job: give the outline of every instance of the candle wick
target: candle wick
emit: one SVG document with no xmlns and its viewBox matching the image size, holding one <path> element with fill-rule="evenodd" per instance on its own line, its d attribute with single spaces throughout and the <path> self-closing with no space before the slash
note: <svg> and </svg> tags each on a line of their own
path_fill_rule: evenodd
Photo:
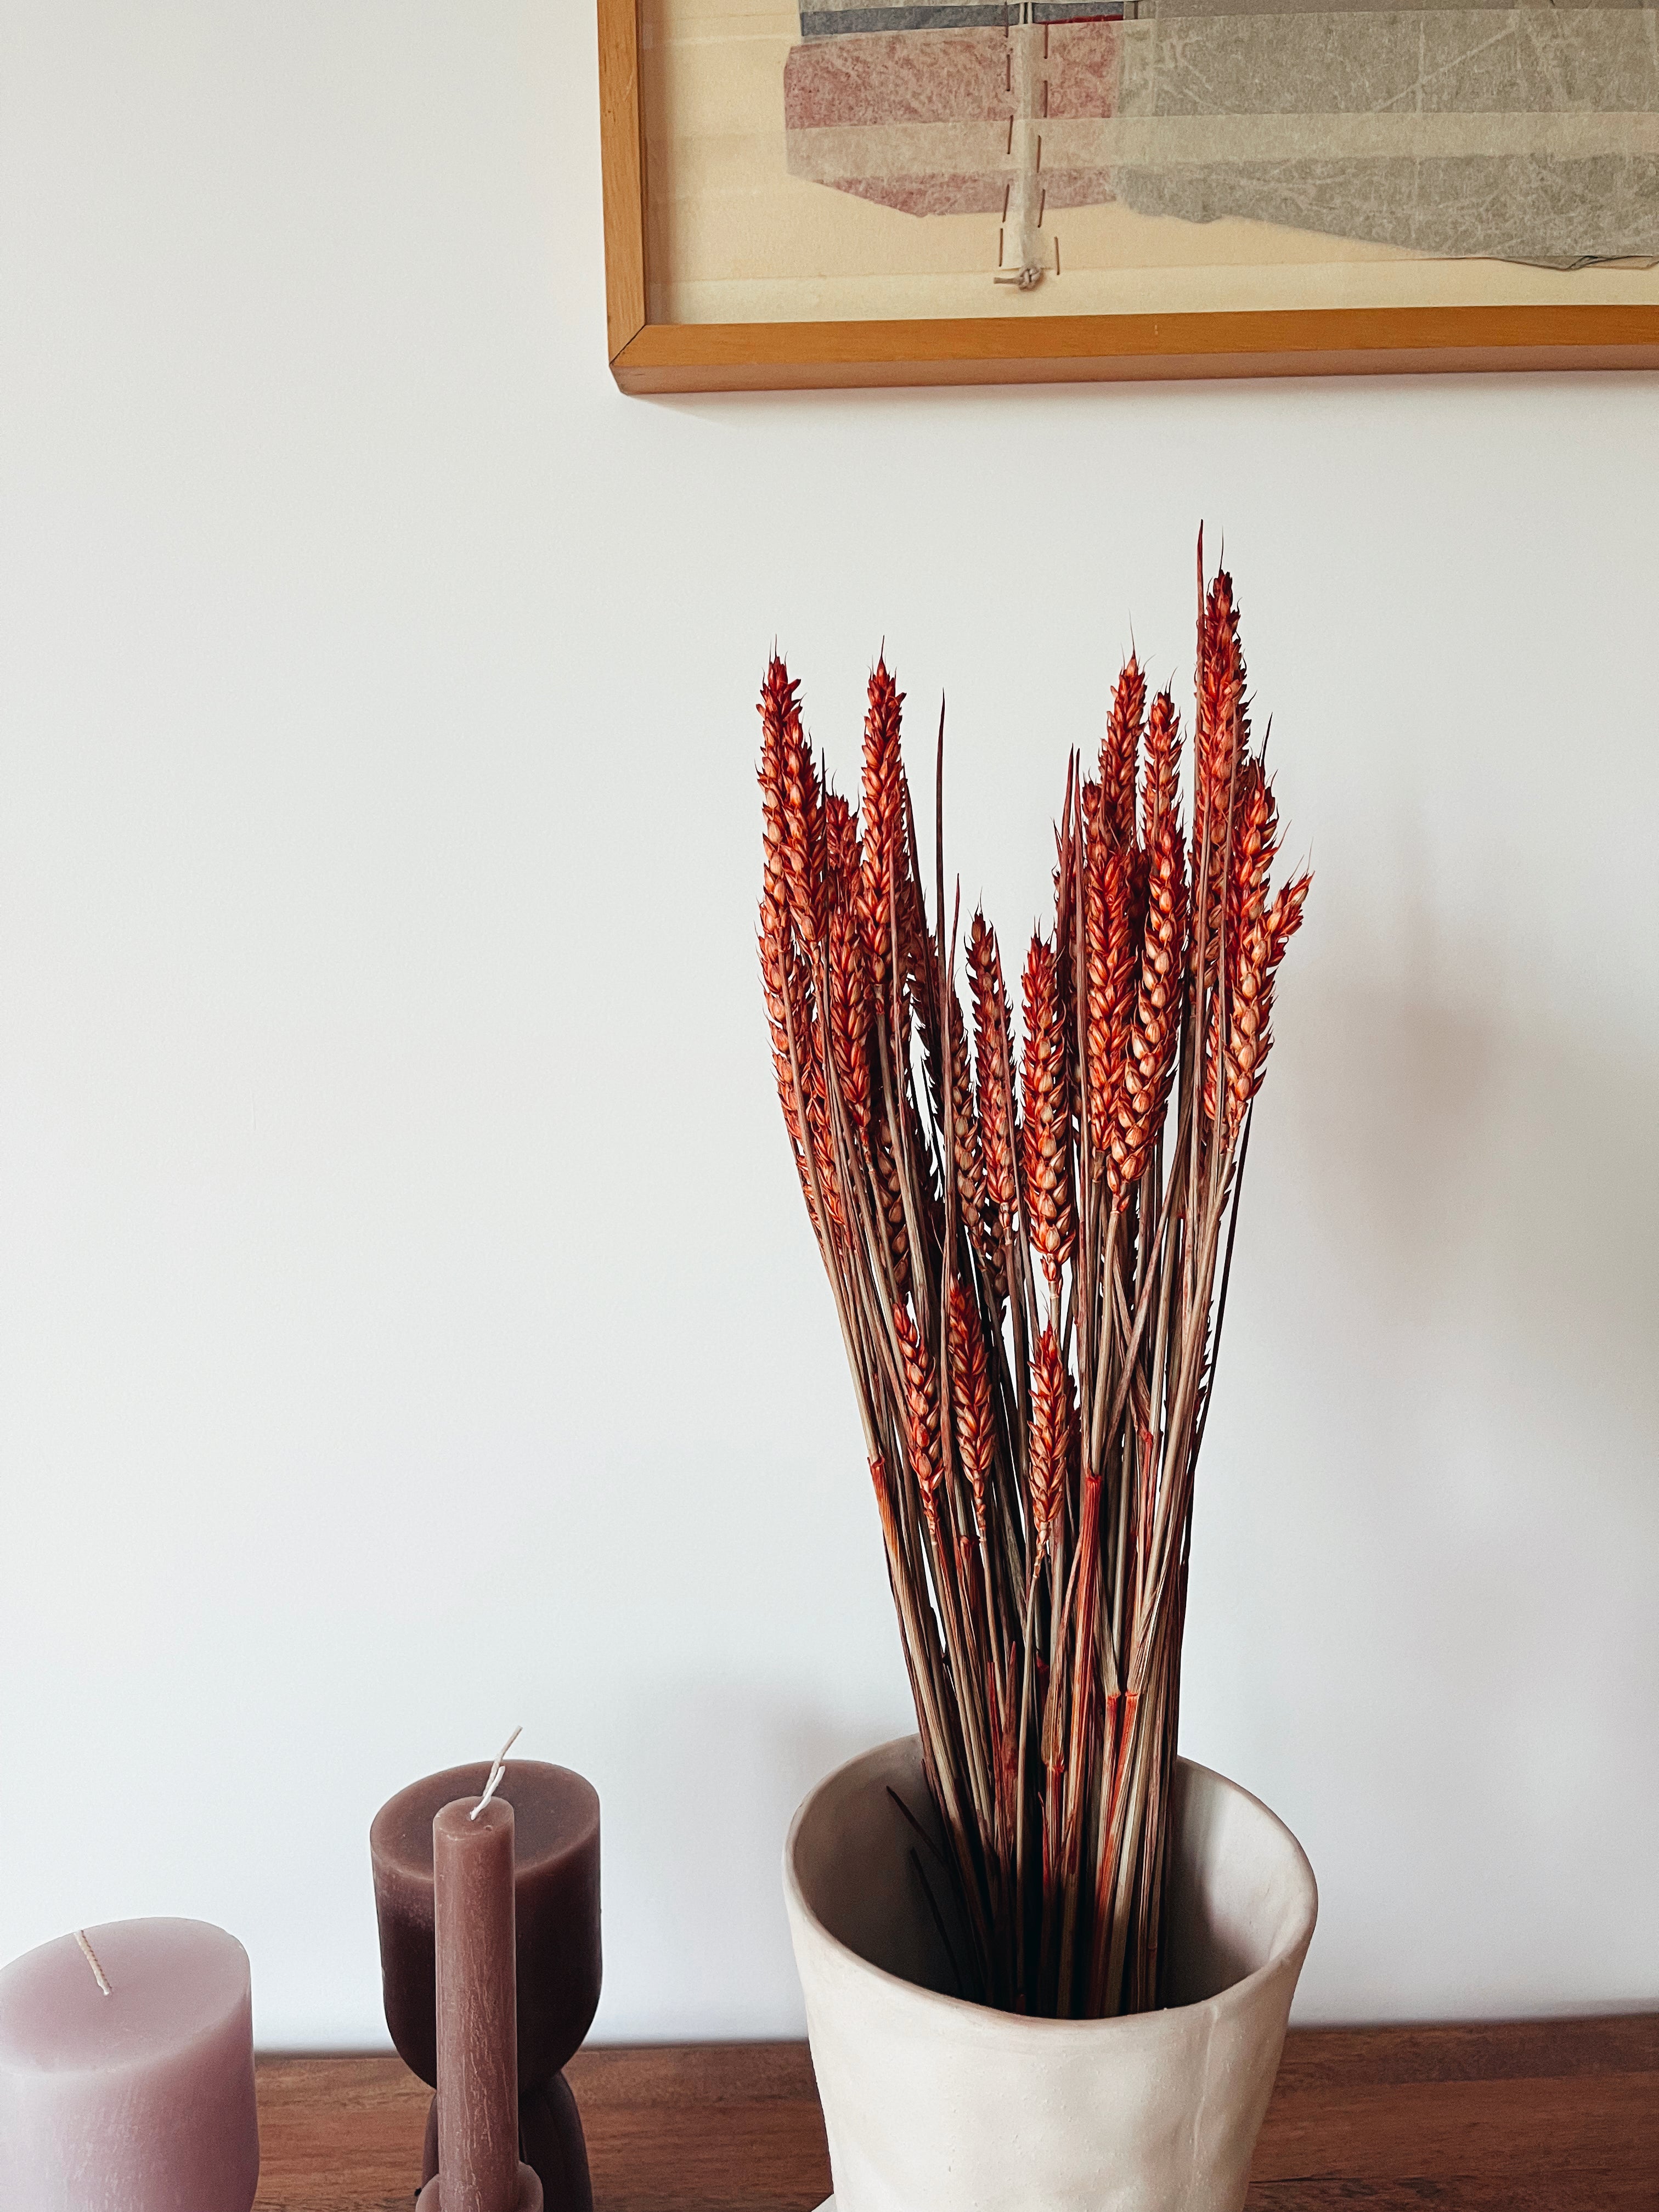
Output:
<svg viewBox="0 0 1659 2212">
<path fill-rule="evenodd" d="M 468 1816 L 470 1820 L 475 1820 L 490 1800 L 505 1774 L 507 1755 L 523 1731 L 521 1726 L 514 1730 L 494 1763 L 483 1793 Z"/>
<path fill-rule="evenodd" d="M 83 1930 L 76 1930 L 76 1941 L 96 1978 L 98 1987 L 106 1998 L 112 1996 L 112 1990 L 101 1966 Z"/>
</svg>

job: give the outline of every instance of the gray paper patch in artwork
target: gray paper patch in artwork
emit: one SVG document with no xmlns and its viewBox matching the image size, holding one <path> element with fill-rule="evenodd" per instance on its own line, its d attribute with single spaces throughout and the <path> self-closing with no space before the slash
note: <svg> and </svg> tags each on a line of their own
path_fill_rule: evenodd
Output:
<svg viewBox="0 0 1659 2212">
<path fill-rule="evenodd" d="M 1401 9 L 1261 12 L 1245 0 L 1229 13 L 1190 14 L 1192 0 L 1160 1 L 1156 18 L 1126 24 L 1113 180 L 1117 197 L 1140 212 L 1201 222 L 1240 216 L 1443 257 L 1484 256 L 1566 268 L 1594 260 L 1659 258 L 1659 16 L 1652 8 Z"/>
</svg>

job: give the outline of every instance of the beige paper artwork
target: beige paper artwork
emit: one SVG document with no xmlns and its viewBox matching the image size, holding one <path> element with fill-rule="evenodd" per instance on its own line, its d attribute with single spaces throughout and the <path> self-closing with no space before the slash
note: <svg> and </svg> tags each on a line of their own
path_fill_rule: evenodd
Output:
<svg viewBox="0 0 1659 2212">
<path fill-rule="evenodd" d="M 652 314 L 667 321 L 721 321 L 1340 307 L 1659 303 L 1659 8 L 1644 5 L 1368 5 L 1340 0 L 951 0 L 890 6 L 852 0 L 644 0 Z"/>
</svg>

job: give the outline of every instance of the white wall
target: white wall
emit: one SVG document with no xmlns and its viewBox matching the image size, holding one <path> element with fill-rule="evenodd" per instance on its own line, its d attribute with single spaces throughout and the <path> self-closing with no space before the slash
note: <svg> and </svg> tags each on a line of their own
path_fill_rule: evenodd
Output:
<svg viewBox="0 0 1659 2212">
<path fill-rule="evenodd" d="M 1655 1264 L 1659 1107 L 1655 386 L 1636 378 L 626 402 L 604 368 L 592 22 L 581 0 L 7 0 L 0 36 L 0 1959 L 76 1923 L 150 1910 L 217 1917 L 249 1942 L 265 2043 L 368 2043 L 381 2033 L 365 1829 L 394 1786 L 503 1737 L 588 1771 L 605 1803 L 606 2037 L 787 2033 L 799 2022 L 775 1870 L 787 1810 L 832 1761 L 904 1723 L 905 1698 L 839 1345 L 776 1125 L 753 961 L 755 684 L 775 634 L 847 777 L 866 669 L 883 635 L 925 724 L 950 686 L 954 855 L 1013 934 L 1036 909 L 1067 747 L 1091 744 L 1129 625 L 1153 669 L 1188 681 L 1194 526 L 1225 529 L 1285 811 L 1319 878 L 1285 994 L 1200 1499 L 1184 1741 L 1279 1807 L 1307 1843 L 1324 1892 L 1304 2019 L 1496 2014 L 1659 1999 Z"/>
</svg>

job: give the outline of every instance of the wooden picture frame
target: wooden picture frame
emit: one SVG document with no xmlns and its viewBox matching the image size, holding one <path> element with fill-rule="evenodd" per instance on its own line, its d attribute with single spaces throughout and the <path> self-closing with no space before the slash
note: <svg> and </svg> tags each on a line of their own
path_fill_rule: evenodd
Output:
<svg viewBox="0 0 1659 2212">
<path fill-rule="evenodd" d="M 608 348 L 616 383 L 628 394 L 861 386 L 996 384 L 1479 371 L 1653 368 L 1659 366 L 1659 306 L 1644 304 L 1419 307 L 1030 316 L 927 317 L 831 321 L 669 322 L 648 315 L 647 174 L 639 0 L 597 0 Z"/>
</svg>

